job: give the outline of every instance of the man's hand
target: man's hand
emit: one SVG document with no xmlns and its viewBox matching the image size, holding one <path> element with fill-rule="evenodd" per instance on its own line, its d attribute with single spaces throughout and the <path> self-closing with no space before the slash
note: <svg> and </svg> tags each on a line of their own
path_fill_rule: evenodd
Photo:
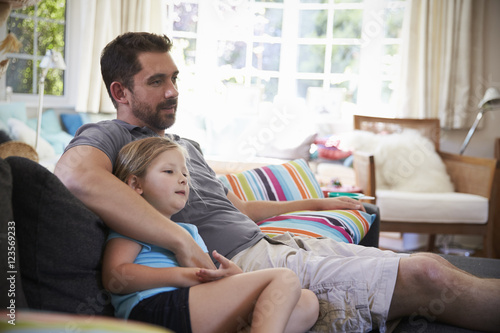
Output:
<svg viewBox="0 0 500 333">
<path fill-rule="evenodd" d="M 198 267 L 213 270 L 217 269 L 216 268 L 209 255 L 203 251 L 193 239 L 194 244 L 191 246 L 185 246 L 182 251 L 176 251 L 176 257 L 181 267 Z"/>
<path fill-rule="evenodd" d="M 197 273 L 198 279 L 199 277 L 200 282 L 208 282 L 220 279 L 221 278 L 230 276 L 242 273 L 243 271 L 233 262 L 221 255 L 216 251 L 214 250 L 212 254 L 214 258 L 220 263 L 220 267 L 217 269 L 201 269 Z"/>
</svg>

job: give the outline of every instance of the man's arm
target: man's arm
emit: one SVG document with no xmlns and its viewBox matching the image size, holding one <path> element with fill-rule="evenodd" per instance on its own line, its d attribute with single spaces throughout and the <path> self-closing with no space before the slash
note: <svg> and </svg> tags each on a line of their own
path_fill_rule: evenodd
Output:
<svg viewBox="0 0 500 333">
<path fill-rule="evenodd" d="M 257 222 L 270 217 L 294 211 L 305 210 L 311 210 L 315 211 L 344 209 L 353 210 L 365 210 L 363 206 L 359 201 L 346 197 L 311 199 L 307 199 L 292 201 L 244 201 L 240 199 L 230 190 L 227 195 L 228 199 L 243 213 L 249 217 L 254 221 Z"/>
<path fill-rule="evenodd" d="M 101 217 L 108 227 L 126 236 L 169 249 L 174 253 L 182 266 L 193 267 L 216 268 L 209 257 L 199 246 L 187 231 L 160 213 L 129 187 L 112 174 L 112 165 L 107 155 L 97 148 L 82 145 L 72 148 L 65 152 L 55 167 L 55 173 L 68 189 L 91 210 Z"/>
</svg>

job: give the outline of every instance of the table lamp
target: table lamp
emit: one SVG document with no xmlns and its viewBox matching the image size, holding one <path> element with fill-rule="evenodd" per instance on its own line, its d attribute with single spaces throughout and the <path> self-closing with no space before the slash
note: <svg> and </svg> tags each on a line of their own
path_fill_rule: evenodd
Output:
<svg viewBox="0 0 500 333">
<path fill-rule="evenodd" d="M 37 118 L 37 128 L 36 135 L 35 148 L 37 151 L 39 139 L 41 131 L 41 122 L 43 105 L 44 87 L 45 79 L 49 69 L 55 68 L 56 69 L 66 69 L 66 65 L 62 56 L 60 52 L 52 50 L 48 50 L 40 63 L 39 67 L 43 69 L 40 77 L 39 86 L 39 98 Z"/>
<path fill-rule="evenodd" d="M 460 150 L 460 155 L 462 155 L 468 144 L 485 112 L 492 110 L 500 110 L 500 93 L 497 89 L 493 88 L 488 88 L 482 100 L 478 103 L 479 110 L 475 120 L 466 137 L 464 141 Z"/>
</svg>

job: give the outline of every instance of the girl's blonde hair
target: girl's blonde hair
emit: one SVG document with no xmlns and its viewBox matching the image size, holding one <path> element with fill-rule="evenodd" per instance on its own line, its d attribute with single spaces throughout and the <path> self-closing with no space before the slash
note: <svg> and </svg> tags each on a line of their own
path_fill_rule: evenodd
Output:
<svg viewBox="0 0 500 333">
<path fill-rule="evenodd" d="M 149 137 L 151 138 L 140 139 L 132 142 L 122 147 L 117 157 L 113 172 L 118 178 L 126 183 L 131 174 L 139 177 L 144 177 L 152 161 L 162 153 L 169 150 L 178 149 L 184 156 L 187 161 L 188 157 L 187 152 L 185 148 L 165 137 Z"/>
</svg>

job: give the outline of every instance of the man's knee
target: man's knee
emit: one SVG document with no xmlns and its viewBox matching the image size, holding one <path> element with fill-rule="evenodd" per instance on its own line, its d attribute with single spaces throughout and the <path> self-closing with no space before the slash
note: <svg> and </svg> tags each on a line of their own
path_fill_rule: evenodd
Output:
<svg viewBox="0 0 500 333">
<path fill-rule="evenodd" d="M 440 263 L 439 259 L 434 258 L 432 254 L 426 254 L 424 255 L 415 255 L 401 260 L 401 263 L 399 273 L 401 278 L 410 283 L 417 288 L 424 288 L 430 292 L 433 288 L 439 288 L 443 283 L 447 281 L 446 278 L 447 268 Z"/>
</svg>

